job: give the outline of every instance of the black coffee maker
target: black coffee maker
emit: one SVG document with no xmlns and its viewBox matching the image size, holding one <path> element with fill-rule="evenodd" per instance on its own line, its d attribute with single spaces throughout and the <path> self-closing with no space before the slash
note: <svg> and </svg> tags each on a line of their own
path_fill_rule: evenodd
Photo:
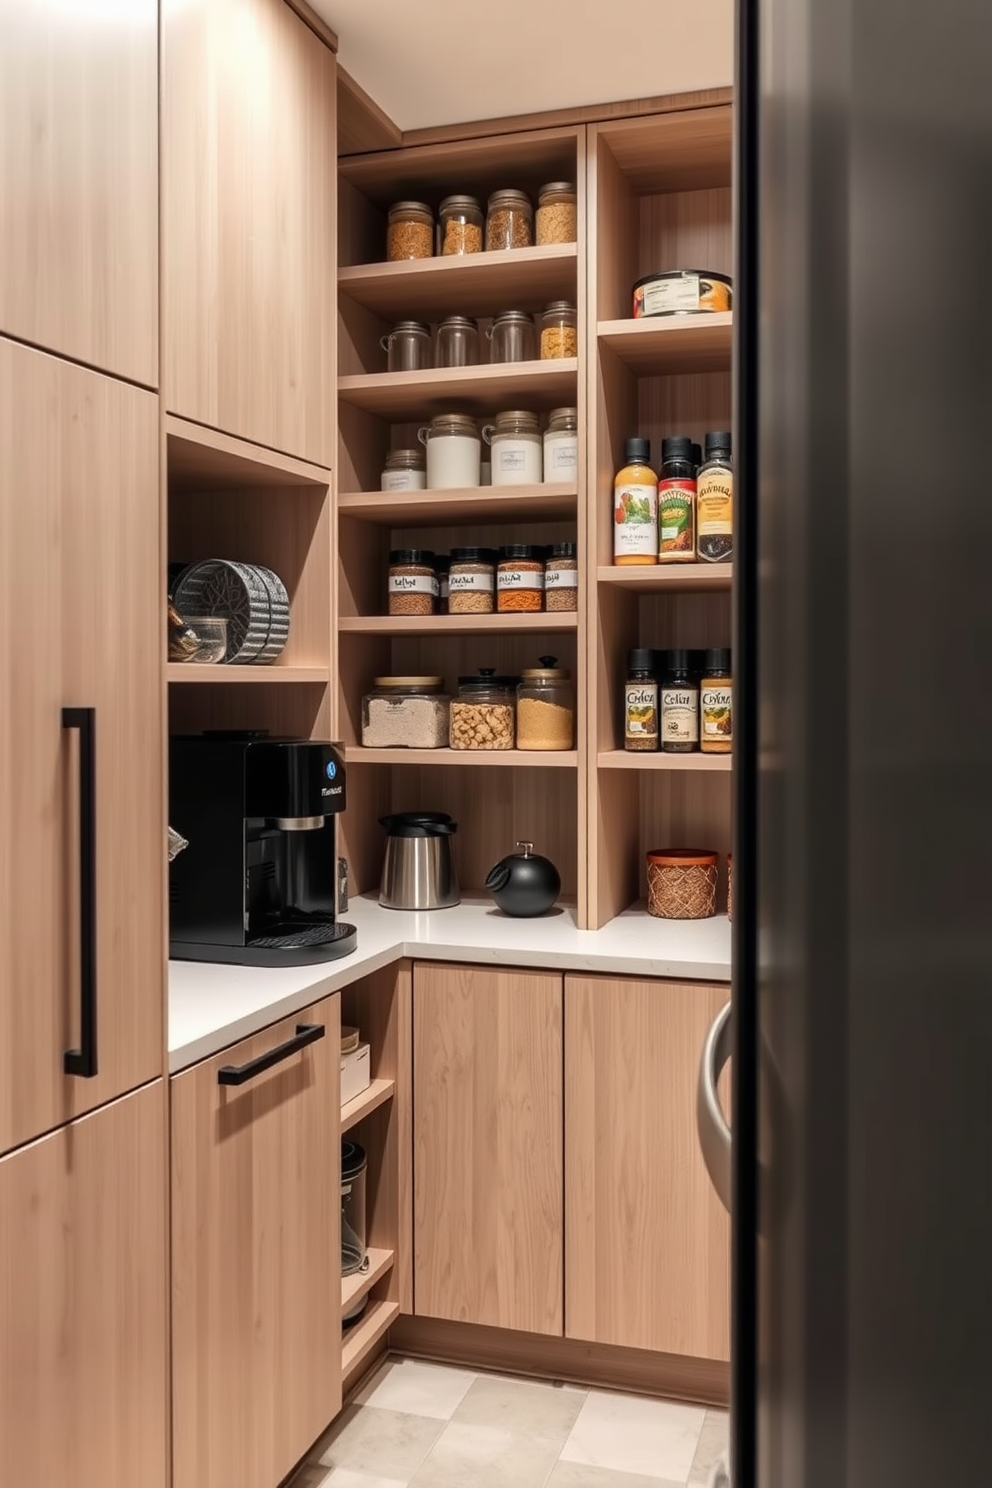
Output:
<svg viewBox="0 0 992 1488">
<path fill-rule="evenodd" d="M 170 865 L 170 956 L 179 959 L 273 966 L 312 964 L 348 955 L 357 945 L 356 928 L 336 921 L 337 855 L 334 817 L 345 808 L 345 771 L 342 757 L 331 743 L 271 738 L 265 733 L 211 732 L 196 736 L 177 736 L 170 739 L 169 822 L 189 843 Z"/>
</svg>

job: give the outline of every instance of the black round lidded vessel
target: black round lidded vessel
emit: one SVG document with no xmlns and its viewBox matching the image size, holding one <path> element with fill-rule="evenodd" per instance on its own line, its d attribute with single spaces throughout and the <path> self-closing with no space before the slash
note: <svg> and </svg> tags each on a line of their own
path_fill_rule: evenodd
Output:
<svg viewBox="0 0 992 1488">
<path fill-rule="evenodd" d="M 517 842 L 516 847 L 522 851 L 508 855 L 491 869 L 486 879 L 486 885 L 497 907 L 509 917 L 534 917 L 545 913 L 553 907 L 561 891 L 561 877 L 555 865 L 547 858 L 533 853 L 533 844 L 529 842 Z"/>
</svg>

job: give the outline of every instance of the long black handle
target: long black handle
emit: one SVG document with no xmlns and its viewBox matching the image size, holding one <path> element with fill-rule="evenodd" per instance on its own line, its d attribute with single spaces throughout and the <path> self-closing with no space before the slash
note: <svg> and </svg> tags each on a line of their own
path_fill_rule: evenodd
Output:
<svg viewBox="0 0 992 1488">
<path fill-rule="evenodd" d="M 94 1078 L 98 1072 L 97 1047 L 96 893 L 95 708 L 63 708 L 61 721 L 63 730 L 79 730 L 79 901 L 80 923 L 80 1048 L 66 1050 L 64 1054 L 64 1073 L 83 1078 Z"/>
<path fill-rule="evenodd" d="M 326 1030 L 323 1025 L 298 1024 L 295 1036 L 264 1054 L 240 1066 L 224 1066 L 218 1070 L 218 1082 L 222 1085 L 240 1086 L 309 1045 L 323 1038 Z"/>
</svg>

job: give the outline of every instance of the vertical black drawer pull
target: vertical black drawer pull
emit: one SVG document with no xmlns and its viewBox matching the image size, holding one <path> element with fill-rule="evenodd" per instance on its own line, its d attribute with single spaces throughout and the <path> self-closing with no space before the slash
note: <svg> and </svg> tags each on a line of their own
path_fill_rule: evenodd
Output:
<svg viewBox="0 0 992 1488">
<path fill-rule="evenodd" d="M 83 1078 L 92 1078 L 98 1074 L 97 1046 L 96 900 L 95 739 L 95 708 L 62 708 L 62 730 L 79 730 L 79 876 L 80 954 L 80 1048 L 66 1050 L 64 1054 L 64 1073 Z"/>
<path fill-rule="evenodd" d="M 302 1024 L 297 1025 L 295 1036 L 262 1055 L 240 1066 L 223 1066 L 218 1071 L 218 1083 L 222 1085 L 240 1086 L 311 1044 L 325 1037 L 325 1026 Z"/>
</svg>

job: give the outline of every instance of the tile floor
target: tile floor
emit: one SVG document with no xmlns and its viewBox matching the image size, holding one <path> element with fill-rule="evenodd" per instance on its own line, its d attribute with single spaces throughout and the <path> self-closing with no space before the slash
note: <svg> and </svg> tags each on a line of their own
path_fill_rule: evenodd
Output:
<svg viewBox="0 0 992 1488">
<path fill-rule="evenodd" d="M 727 1442 L 727 1415 L 722 1411 L 568 1385 L 555 1385 L 390 1357 L 366 1384 L 316 1448 L 289 1488 L 706 1488 L 713 1465 Z"/>
</svg>

